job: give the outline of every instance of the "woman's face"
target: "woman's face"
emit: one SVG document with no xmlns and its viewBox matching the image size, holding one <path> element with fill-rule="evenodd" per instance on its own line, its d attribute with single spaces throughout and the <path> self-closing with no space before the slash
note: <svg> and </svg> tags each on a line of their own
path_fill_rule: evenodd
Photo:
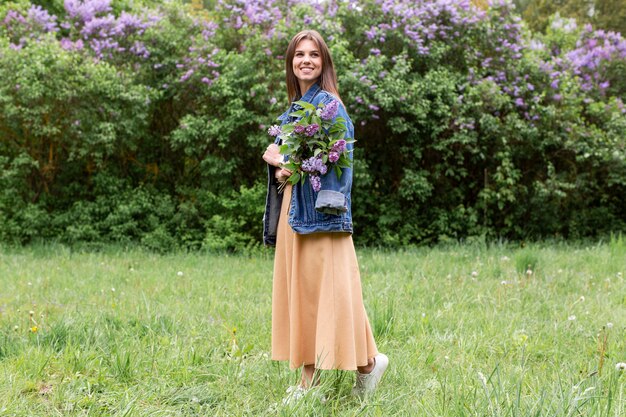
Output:
<svg viewBox="0 0 626 417">
<path fill-rule="evenodd" d="M 314 84 L 321 75 L 323 62 L 322 61 L 321 54 L 315 42 L 311 40 L 305 39 L 298 43 L 292 63 L 292 67 L 294 74 L 299 81 L 301 87 L 309 87 Z"/>
</svg>

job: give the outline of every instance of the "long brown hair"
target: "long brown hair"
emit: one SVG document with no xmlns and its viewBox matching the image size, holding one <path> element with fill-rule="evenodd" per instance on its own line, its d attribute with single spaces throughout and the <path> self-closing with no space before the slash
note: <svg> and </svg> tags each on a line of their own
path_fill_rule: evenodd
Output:
<svg viewBox="0 0 626 417">
<path fill-rule="evenodd" d="M 320 52 L 322 60 L 322 71 L 320 76 L 317 81 L 322 89 L 327 91 L 334 95 L 341 101 L 337 84 L 337 78 L 329 48 L 320 34 L 314 30 L 304 30 L 295 35 L 291 40 L 286 51 L 286 79 L 288 98 L 290 102 L 303 95 L 300 89 L 298 80 L 293 71 L 292 65 L 297 45 L 303 40 L 310 40 L 315 43 Z"/>
</svg>

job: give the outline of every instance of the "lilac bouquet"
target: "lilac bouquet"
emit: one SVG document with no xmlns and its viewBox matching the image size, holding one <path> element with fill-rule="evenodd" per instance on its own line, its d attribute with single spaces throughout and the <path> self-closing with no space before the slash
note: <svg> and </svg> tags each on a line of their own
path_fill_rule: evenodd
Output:
<svg viewBox="0 0 626 417">
<path fill-rule="evenodd" d="M 347 168 L 351 166 L 350 152 L 347 148 L 347 144 L 355 142 L 352 140 L 345 140 L 345 135 L 347 131 L 346 120 L 342 117 L 337 117 L 339 103 L 336 99 L 325 105 L 321 103 L 316 107 L 308 102 L 300 101 L 296 102 L 302 109 L 291 113 L 290 116 L 298 118 L 295 122 L 286 124 L 281 127 L 275 125 L 269 128 L 268 133 L 281 139 L 280 153 L 287 157 L 287 162 L 282 166 L 292 172 L 291 176 L 282 185 L 280 192 L 288 180 L 290 184 L 302 183 L 309 176 L 311 184 L 315 192 L 321 191 L 321 176 L 326 174 L 330 170 L 334 170 L 337 178 L 341 178 L 342 168 Z"/>
</svg>

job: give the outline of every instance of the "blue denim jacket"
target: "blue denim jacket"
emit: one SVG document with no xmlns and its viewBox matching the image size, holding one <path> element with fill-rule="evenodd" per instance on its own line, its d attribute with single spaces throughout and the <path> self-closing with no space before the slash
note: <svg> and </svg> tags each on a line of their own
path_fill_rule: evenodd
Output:
<svg viewBox="0 0 626 417">
<path fill-rule="evenodd" d="M 288 223 L 295 232 L 301 234 L 306 234 L 318 232 L 353 232 L 351 208 L 351 191 L 353 171 L 351 167 L 342 169 L 341 179 L 337 179 L 335 172 L 331 170 L 321 177 L 321 189 L 318 193 L 314 191 L 308 177 L 303 184 L 299 182 L 293 186 L 289 212 Z M 268 164 L 268 185 L 264 218 L 264 245 L 276 245 L 276 234 L 282 199 L 282 195 L 277 192 L 278 183 L 274 176 L 276 168 Z M 308 102 L 316 106 L 320 103 L 329 104 L 335 97 L 315 83 L 300 100 Z M 354 127 L 343 105 L 340 104 L 337 116 L 345 118 L 347 130 L 345 138 L 354 138 Z M 278 118 L 282 125 L 295 121 L 289 114 L 302 108 L 293 102 L 288 110 Z M 350 143 L 347 147 L 351 152 L 354 145 Z M 279 144 L 277 139 L 275 143 Z"/>
</svg>

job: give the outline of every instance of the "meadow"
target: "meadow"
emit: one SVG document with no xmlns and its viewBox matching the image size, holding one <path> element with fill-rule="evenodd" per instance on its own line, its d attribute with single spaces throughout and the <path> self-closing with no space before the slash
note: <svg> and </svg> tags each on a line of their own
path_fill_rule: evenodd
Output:
<svg viewBox="0 0 626 417">
<path fill-rule="evenodd" d="M 270 361 L 272 251 L 262 251 L 247 255 L 200 253 L 177 253 L 161 255 L 137 249 L 74 250 L 58 245 L 0 249 L 0 415 L 5 416 L 520 416 L 626 416 L 626 372 L 616 368 L 626 360 L 626 241 L 616 237 L 602 242 L 535 244 L 457 244 L 401 250 L 358 249 L 365 302 L 380 350 L 390 357 L 390 367 L 377 393 L 365 402 L 350 396 L 354 374 L 327 370 L 320 388 L 328 400 L 323 404 L 311 396 L 291 408 L 281 405 L 286 389 L 300 378 L 284 364 Z"/>
</svg>

